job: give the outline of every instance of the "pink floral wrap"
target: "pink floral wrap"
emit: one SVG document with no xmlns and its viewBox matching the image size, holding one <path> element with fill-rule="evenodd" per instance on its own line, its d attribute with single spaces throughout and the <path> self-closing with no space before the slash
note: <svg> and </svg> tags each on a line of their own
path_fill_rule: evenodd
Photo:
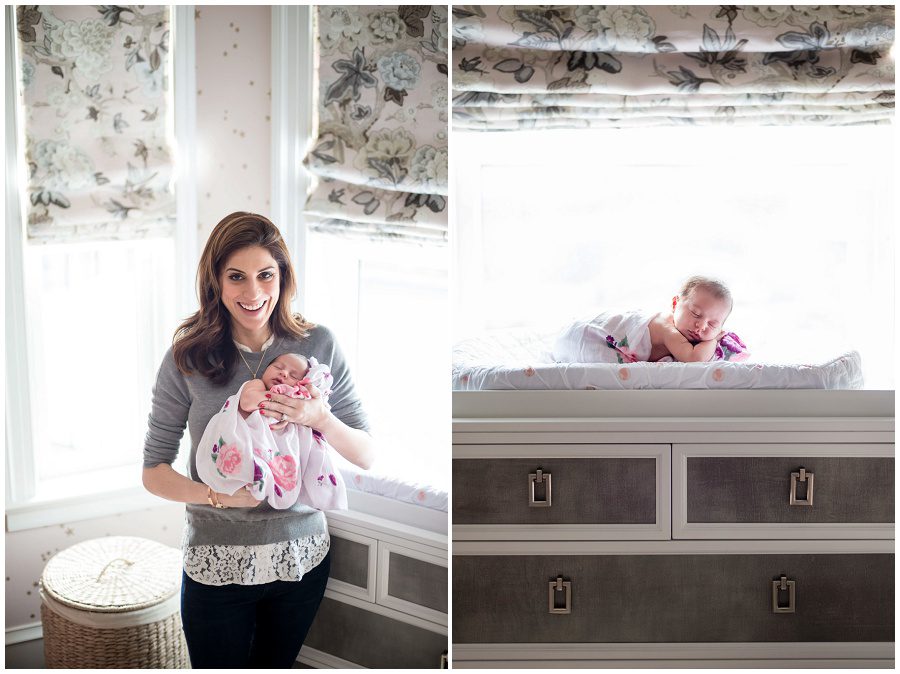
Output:
<svg viewBox="0 0 900 674">
<path fill-rule="evenodd" d="M 262 416 L 257 409 L 244 419 L 238 409 L 243 386 L 227 399 L 222 408 L 208 423 L 197 450 L 196 465 L 201 480 L 216 491 L 230 495 L 246 485 L 251 485 L 251 493 L 259 500 L 266 499 L 273 508 L 286 509 L 299 502 L 321 510 L 347 509 L 346 488 L 339 472 L 332 464 L 329 445 L 322 434 L 306 426 L 290 423 L 284 429 L 272 430 L 271 426 L 278 423 L 277 419 Z M 306 378 L 322 392 L 323 398 L 327 398 L 332 380 L 328 366 L 318 363 L 315 358 L 309 358 L 310 368 Z M 303 386 L 274 385 L 271 392 L 296 398 L 310 398 Z"/>
<path fill-rule="evenodd" d="M 649 326 L 655 314 L 638 311 L 605 312 L 593 318 L 574 322 L 565 329 L 555 341 L 552 354 L 555 361 L 561 363 L 599 363 L 622 364 L 645 361 L 649 359 L 652 347 Z M 745 361 L 750 354 L 742 340 L 734 332 L 728 332 L 720 339 L 711 361 L 725 360 L 734 361 Z M 673 356 L 665 356 L 657 362 L 674 362 Z"/>
</svg>

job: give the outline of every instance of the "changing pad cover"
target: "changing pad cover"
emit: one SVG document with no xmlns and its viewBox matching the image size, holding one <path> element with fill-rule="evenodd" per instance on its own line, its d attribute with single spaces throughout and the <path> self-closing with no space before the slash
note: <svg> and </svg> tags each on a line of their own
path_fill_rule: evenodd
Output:
<svg viewBox="0 0 900 674">
<path fill-rule="evenodd" d="M 448 512 L 448 493 L 429 485 L 414 483 L 367 471 L 342 466 L 340 469 L 347 489 L 369 493 L 404 502 L 444 512 Z"/>
<path fill-rule="evenodd" d="M 856 351 L 847 351 L 823 363 L 776 364 L 716 361 L 707 363 L 645 362 L 626 364 L 582 363 L 554 363 L 549 353 L 556 334 L 523 329 L 486 334 L 456 343 L 453 352 L 453 390 L 573 390 L 668 389 L 858 389 L 864 386 L 860 356 Z"/>
</svg>

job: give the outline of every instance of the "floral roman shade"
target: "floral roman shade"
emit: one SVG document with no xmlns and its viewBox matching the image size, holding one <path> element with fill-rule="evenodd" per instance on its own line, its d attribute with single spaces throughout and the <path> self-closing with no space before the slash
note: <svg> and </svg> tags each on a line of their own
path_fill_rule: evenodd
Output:
<svg viewBox="0 0 900 674">
<path fill-rule="evenodd" d="M 318 96 L 316 137 L 303 163 L 318 179 L 305 207 L 309 224 L 315 230 L 375 238 L 402 238 L 409 241 L 444 243 L 447 236 L 447 140 L 448 115 L 447 76 L 448 39 L 447 6 L 319 6 L 316 11 Z"/>
<path fill-rule="evenodd" d="M 172 184 L 171 111 L 168 76 L 170 43 L 169 10 L 167 6 L 16 6 L 20 77 L 19 91 L 27 179 L 25 201 L 28 240 L 35 243 L 170 236 L 174 227 L 176 207 Z"/>
<path fill-rule="evenodd" d="M 894 116 L 894 60 L 889 52 L 894 42 L 894 9 L 892 5 L 792 6 L 589 6 L 458 6 L 453 6 L 453 127 L 463 129 L 506 130 L 527 128 L 626 127 L 684 124 L 835 124 L 886 123 Z"/>
</svg>

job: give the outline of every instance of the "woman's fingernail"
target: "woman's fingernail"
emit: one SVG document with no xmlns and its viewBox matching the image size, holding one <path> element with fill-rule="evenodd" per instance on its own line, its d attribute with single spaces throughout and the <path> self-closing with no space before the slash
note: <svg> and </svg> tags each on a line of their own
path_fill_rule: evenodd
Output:
<svg viewBox="0 0 900 674">
<path fill-rule="evenodd" d="M 260 408 L 264 410 L 265 404 L 264 402 L 260 402 L 259 405 Z"/>
<path fill-rule="evenodd" d="M 267 393 L 265 395 L 266 398 L 271 398 L 271 394 Z"/>
</svg>

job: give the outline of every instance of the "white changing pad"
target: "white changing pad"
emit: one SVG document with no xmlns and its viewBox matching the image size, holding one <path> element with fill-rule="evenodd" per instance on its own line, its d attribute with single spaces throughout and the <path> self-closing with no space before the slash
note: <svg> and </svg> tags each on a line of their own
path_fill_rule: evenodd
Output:
<svg viewBox="0 0 900 674">
<path fill-rule="evenodd" d="M 348 490 L 354 490 L 369 493 L 420 506 L 444 512 L 448 512 L 448 493 L 431 486 L 407 482 L 394 478 L 370 472 L 363 472 L 356 469 L 341 467 L 341 472 Z"/>
<path fill-rule="evenodd" d="M 822 363 L 777 364 L 748 362 L 671 363 L 589 364 L 553 363 L 549 353 L 555 333 L 540 333 L 533 330 L 519 329 L 472 338 L 458 343 L 453 350 L 453 390 L 555 390 L 682 389 L 859 389 L 864 385 L 860 357 L 856 351 L 849 351 Z"/>
</svg>

